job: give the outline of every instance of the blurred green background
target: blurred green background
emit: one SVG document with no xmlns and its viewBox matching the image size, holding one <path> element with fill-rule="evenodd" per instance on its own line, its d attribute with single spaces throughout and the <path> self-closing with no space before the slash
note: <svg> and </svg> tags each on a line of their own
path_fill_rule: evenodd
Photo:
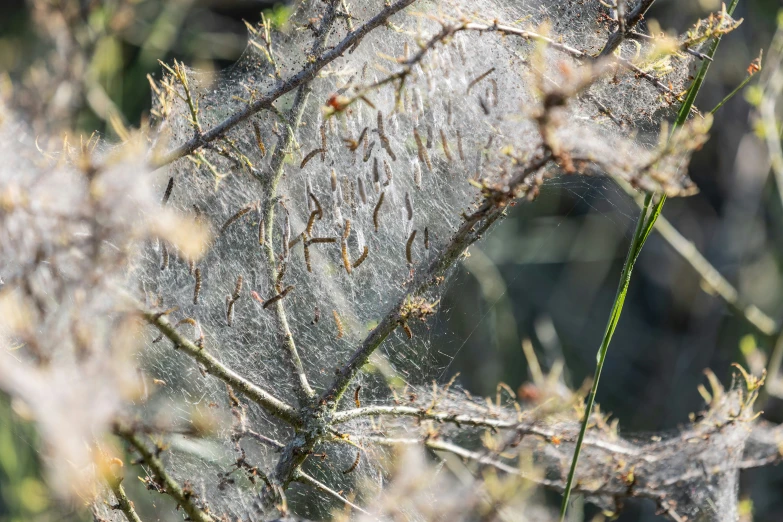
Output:
<svg viewBox="0 0 783 522">
<path fill-rule="evenodd" d="M 515 389 L 529 377 L 520 341 L 530 337 L 545 368 L 564 358 L 569 385 L 577 387 L 592 374 L 598 348 L 638 211 L 632 201 L 608 179 L 561 178 L 546 185 L 536 203 L 519 205 L 471 255 L 449 285 L 435 329 L 433 354 L 444 353 L 435 371 L 445 379 L 460 371 L 462 384 L 473 393 L 493 394 L 499 380 Z M 248 0 L 28 0 L 0 0 L 0 74 L 13 80 L 16 109 L 35 117 L 42 115 L 50 132 L 67 129 L 111 134 L 112 117 L 137 126 L 151 106 L 147 74 L 160 75 L 157 60 L 181 60 L 193 67 L 208 70 L 224 69 L 237 59 L 245 47 L 245 20 L 254 24 L 271 3 Z M 758 333 L 717 298 L 705 292 L 698 276 L 658 235 L 653 235 L 642 253 L 620 324 L 611 347 L 598 397 L 603 410 L 613 412 L 625 433 L 674 430 L 704 405 L 696 389 L 708 367 L 727 383 L 732 361 L 747 363 L 747 355 L 770 354 L 776 340 Z M 783 214 L 763 147 L 752 131 L 751 106 L 738 95 L 717 114 L 710 142 L 696 155 L 689 172 L 702 191 L 697 196 L 668 202 L 664 214 L 739 291 L 740 295 L 779 321 L 783 312 Z M 48 497 L 41 473 L 34 430 L 15 413 L 8 398 L 0 397 L 0 521 L 91 519 L 86 513 L 63 513 Z M 725 38 L 697 105 L 709 110 L 745 78 L 748 65 L 770 41 L 781 0 L 741 0 L 736 14 L 746 20 L 739 30 Z M 756 521 L 783 521 L 783 473 L 773 467 L 744 474 L 740 493 L 751 501 Z M 658 0 L 650 14 L 665 28 L 681 31 L 720 4 L 712 0 Z M 650 505 L 630 504 L 620 521 L 659 521 Z M 771 395 L 764 406 L 766 417 L 783 422 L 783 405 Z M 272 14 L 285 16 L 280 7 Z"/>
</svg>

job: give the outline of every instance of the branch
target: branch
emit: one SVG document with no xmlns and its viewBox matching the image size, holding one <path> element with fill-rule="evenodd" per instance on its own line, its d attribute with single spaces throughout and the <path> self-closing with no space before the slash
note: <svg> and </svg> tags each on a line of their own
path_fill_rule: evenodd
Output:
<svg viewBox="0 0 783 522">
<path fill-rule="evenodd" d="M 406 417 L 413 417 L 441 422 L 446 422 L 461 426 L 483 427 L 493 429 L 508 429 L 516 427 L 520 423 L 506 420 L 477 417 L 456 413 L 431 411 L 421 408 L 398 406 L 371 406 L 336 412 L 332 418 L 332 425 L 341 424 L 358 418 L 376 416 Z"/>
<path fill-rule="evenodd" d="M 378 27 L 385 24 L 390 17 L 412 4 L 416 0 L 399 0 L 393 4 L 387 6 L 375 16 L 350 33 L 341 41 L 330 50 L 324 53 L 296 74 L 285 81 L 279 84 L 263 96 L 227 118 L 215 126 L 160 157 L 151 159 L 152 168 L 158 168 L 190 154 L 200 147 L 225 135 L 228 131 L 263 109 L 269 109 L 274 101 L 289 92 L 314 79 L 320 70 L 333 61 L 341 56 L 348 50 L 359 43 L 369 32 Z"/>
<path fill-rule="evenodd" d="M 135 432 L 125 427 L 118 424 L 114 429 L 115 433 L 130 444 L 140 454 L 142 459 L 152 471 L 162 487 L 162 492 L 167 494 L 174 498 L 182 509 L 187 513 L 191 520 L 198 522 L 214 522 L 214 519 L 194 504 L 192 493 L 184 489 L 167 473 L 164 465 L 157 455 L 150 451 L 147 447 L 139 438 Z"/>
<path fill-rule="evenodd" d="M 431 262 L 428 269 L 416 278 L 408 291 L 377 325 L 354 353 L 346 365 L 337 372 L 337 376 L 328 390 L 323 393 L 322 400 L 335 408 L 355 376 L 368 360 L 370 356 L 397 327 L 402 319 L 402 312 L 410 298 L 421 295 L 437 284 L 440 277 L 449 269 L 471 244 L 475 242 L 486 228 L 502 216 L 506 204 L 487 197 L 477 211 L 467 217 L 443 252 Z M 529 178 L 549 164 L 553 158 L 548 152 L 535 159 L 518 173 L 508 184 L 508 189 L 504 197 L 514 199 L 517 192 Z"/>
<path fill-rule="evenodd" d="M 235 388 L 262 407 L 272 415 L 294 426 L 299 426 L 301 421 L 295 409 L 239 375 L 227 367 L 204 349 L 197 346 L 178 332 L 170 322 L 165 315 L 149 311 L 141 311 L 143 317 L 174 343 L 176 347 L 195 359 L 204 366 L 209 373 Z"/>
<path fill-rule="evenodd" d="M 366 515 L 370 516 L 370 513 L 346 498 L 338 492 L 330 488 L 321 482 L 300 470 L 296 470 L 294 480 L 304 484 L 307 484 L 316 488 L 336 498 L 352 508 Z"/>
<path fill-rule="evenodd" d="M 656 0 L 641 0 L 636 7 L 627 14 L 624 25 L 624 31 L 618 30 L 610 35 L 604 48 L 599 55 L 599 57 L 605 57 L 610 55 L 619 47 L 622 42 L 633 30 L 644 17 L 647 11 Z"/>
<path fill-rule="evenodd" d="M 122 511 L 126 518 L 130 522 L 142 522 L 135 510 L 133 503 L 127 496 L 122 484 L 122 477 L 110 477 L 107 481 L 109 486 L 113 493 L 117 501 L 117 505 L 111 506 L 113 509 Z"/>
</svg>

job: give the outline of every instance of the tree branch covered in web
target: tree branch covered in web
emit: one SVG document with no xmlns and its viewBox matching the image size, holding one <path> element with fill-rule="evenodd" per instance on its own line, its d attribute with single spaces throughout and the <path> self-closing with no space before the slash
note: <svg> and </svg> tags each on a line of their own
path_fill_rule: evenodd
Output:
<svg viewBox="0 0 783 522">
<path fill-rule="evenodd" d="M 686 85 L 696 46 L 739 25 L 724 14 L 714 15 L 679 40 L 636 36 L 648 2 L 631 5 L 568 1 L 554 10 L 537 1 L 504 7 L 493 2 L 386 2 L 300 2 L 286 25 L 273 31 L 268 19 L 250 28 L 251 46 L 233 70 L 212 78 L 176 63 L 159 82 L 153 82 L 155 127 L 149 136 L 127 130 L 127 152 L 91 141 L 46 150 L 47 168 L 67 174 L 69 185 L 25 157 L 23 168 L 38 172 L 35 184 L 3 166 L 0 173 L 11 188 L 3 192 L 0 239 L 16 250 L 15 260 L 0 265 L 5 282 L 0 310 L 12 309 L 0 332 L 20 348 L 21 359 L 0 366 L 0 385 L 38 407 L 37 418 L 51 439 L 61 422 L 70 427 L 78 444 L 61 447 L 60 462 L 92 463 L 85 441 L 114 434 L 130 445 L 147 471 L 147 488 L 170 495 L 192 520 L 266 520 L 291 514 L 325 518 L 336 508 L 370 517 L 385 517 L 383 495 L 393 494 L 399 480 L 387 488 L 375 486 L 395 476 L 393 446 L 411 445 L 464 460 L 481 479 L 470 507 L 502 511 L 520 499 L 493 490 L 484 471 L 492 467 L 518 486 L 540 485 L 561 491 L 576 436 L 580 399 L 569 391 L 553 402 L 486 404 L 440 386 L 425 390 L 435 364 L 427 333 L 445 282 L 465 253 L 516 205 L 532 203 L 547 180 L 556 176 L 601 175 L 622 179 L 642 191 L 685 197 L 697 191 L 684 166 L 705 141 L 711 119 L 698 116 L 668 139 L 666 122 Z M 619 510 L 625 498 L 649 498 L 674 521 L 705 511 L 705 497 L 730 509 L 738 469 L 775 463 L 778 428 L 753 422 L 751 407 L 757 387 L 746 392 L 713 390 L 715 400 L 703 418 L 667 440 L 625 441 L 599 412 L 585 444 L 585 460 L 575 489 L 605 509 Z M 106 386 L 112 398 L 79 426 L 47 411 L 67 411 Z M 43 391 L 52 377 L 82 376 L 84 383 L 60 398 Z M 134 517 L 115 475 L 92 477 L 107 480 L 122 513 Z M 50 213 L 35 213 L 37 201 L 55 201 Z M 67 371 L 52 374 L 48 362 L 65 360 Z M 713 459 L 729 451 L 733 458 L 715 468 Z M 702 462 L 702 469 L 682 469 L 687 459 Z"/>
</svg>

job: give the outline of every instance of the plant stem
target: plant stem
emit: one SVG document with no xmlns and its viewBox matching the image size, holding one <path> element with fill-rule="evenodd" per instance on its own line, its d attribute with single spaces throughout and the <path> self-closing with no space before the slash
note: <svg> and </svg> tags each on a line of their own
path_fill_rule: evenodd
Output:
<svg viewBox="0 0 783 522">
<path fill-rule="evenodd" d="M 650 205 L 653 195 L 647 194 L 629 250 L 624 264 L 618 289 L 602 342 L 597 355 L 597 364 L 575 448 L 560 509 L 560 522 L 565 520 L 569 501 L 579 457 L 590 417 L 593 408 L 601 374 L 610 342 L 621 315 L 634 265 L 665 204 L 666 196 L 663 194 L 650 212 Z M 720 35 L 711 44 L 706 55 L 709 59 L 703 60 L 697 75 L 690 87 L 672 127 L 670 136 L 685 123 L 701 88 L 721 40 Z M 726 12 L 731 16 L 740 0 L 733 0 Z"/>
<path fill-rule="evenodd" d="M 645 199 L 644 206 L 638 220 L 634 235 L 625 260 L 618 289 L 600 348 L 597 355 L 597 363 L 591 389 L 588 396 L 584 414 L 576 444 L 572 461 L 567 480 L 560 511 L 560 521 L 564 522 L 577 464 L 583 443 L 589 418 L 594 404 L 600 378 L 610 342 L 617 324 L 621 315 L 622 309 L 629 285 L 633 267 L 643 244 L 647 222 L 647 216 L 652 198 L 649 194 Z"/>
</svg>

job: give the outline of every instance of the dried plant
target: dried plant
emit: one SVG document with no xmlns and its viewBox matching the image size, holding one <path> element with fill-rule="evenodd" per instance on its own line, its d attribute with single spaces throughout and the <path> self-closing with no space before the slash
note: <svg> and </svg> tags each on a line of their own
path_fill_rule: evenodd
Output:
<svg viewBox="0 0 783 522">
<path fill-rule="evenodd" d="M 515 518 L 541 506 L 528 501 L 536 485 L 578 492 L 608 511 L 618 512 L 627 498 L 649 498 L 672 520 L 735 520 L 738 470 L 778 462 L 780 428 L 757 422 L 752 408 L 763 379 L 742 372 L 742 382 L 727 392 L 713 381 L 708 411 L 676 435 L 648 440 L 624 440 L 607 417 L 560 383 L 558 374 L 536 375 L 525 399 L 500 386 L 495 402 L 475 399 L 451 383 L 429 385 L 434 364 L 428 349 L 427 321 L 437 312 L 441 288 L 457 261 L 515 204 L 535 199 L 543 182 L 555 176 L 607 175 L 650 195 L 688 196 L 697 190 L 683 168 L 707 138 L 711 118 L 686 104 L 689 120 L 670 134 L 667 125 L 687 97 L 691 62 L 711 59 L 701 48 L 739 25 L 724 9 L 679 38 L 643 35 L 637 26 L 652 2 L 530 1 L 516 3 L 399 0 L 384 3 L 332 1 L 299 3 L 287 27 L 275 30 L 267 19 L 250 28 L 248 52 L 231 72 L 209 77 L 175 62 L 152 87 L 155 103 L 153 129 L 122 131 L 123 145 L 103 144 L 94 139 L 37 148 L 10 110 L 3 113 L 1 146 L 12 160 L 0 166 L 0 241 L 3 245 L 0 333 L 13 351 L 0 351 L 0 386 L 27 403 L 49 446 L 50 469 L 62 494 L 91 502 L 97 520 L 140 520 L 121 483 L 133 472 L 115 443 L 119 438 L 145 473 L 144 487 L 169 496 L 190 521 L 266 520 L 282 516 L 435 519 Z M 427 487 L 411 471 L 432 472 L 414 452 L 397 459 L 396 447 L 428 449 L 450 467 L 466 461 L 459 487 L 440 477 Z M 581 445 L 583 464 L 566 486 L 573 453 Z M 581 417 L 588 428 L 583 440 L 578 432 Z"/>
</svg>

